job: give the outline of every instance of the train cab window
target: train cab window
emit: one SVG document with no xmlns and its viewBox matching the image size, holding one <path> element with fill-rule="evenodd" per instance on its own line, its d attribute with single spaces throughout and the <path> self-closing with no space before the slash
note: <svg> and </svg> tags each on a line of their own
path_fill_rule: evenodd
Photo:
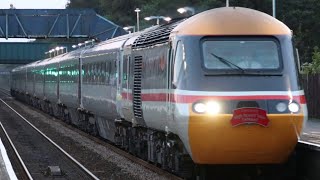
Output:
<svg viewBox="0 0 320 180">
<path fill-rule="evenodd" d="M 186 69 L 185 53 L 185 49 L 183 44 L 180 40 L 177 45 L 176 50 L 174 61 L 173 70 L 173 78 L 172 83 L 175 87 L 176 86 L 182 74 Z"/>
<path fill-rule="evenodd" d="M 281 68 L 280 47 L 279 42 L 272 38 L 242 38 L 209 38 L 202 41 L 203 64 L 206 69 L 213 70 L 222 70 L 226 71 L 233 70 L 239 70 L 243 71 L 246 70 L 267 71 L 278 70 Z"/>
</svg>

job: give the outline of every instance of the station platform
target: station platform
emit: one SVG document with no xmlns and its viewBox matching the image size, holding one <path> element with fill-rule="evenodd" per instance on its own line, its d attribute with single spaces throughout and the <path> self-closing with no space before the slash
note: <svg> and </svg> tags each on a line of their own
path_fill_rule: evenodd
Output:
<svg viewBox="0 0 320 180">
<path fill-rule="evenodd" d="M 17 178 L 7 154 L 6 150 L 0 138 L 0 179 L 3 180 L 17 180 Z"/>
<path fill-rule="evenodd" d="M 309 142 L 320 145 L 320 119 L 309 119 L 305 125 L 304 129 L 303 130 L 300 139 L 301 137 L 301 140 Z"/>
</svg>

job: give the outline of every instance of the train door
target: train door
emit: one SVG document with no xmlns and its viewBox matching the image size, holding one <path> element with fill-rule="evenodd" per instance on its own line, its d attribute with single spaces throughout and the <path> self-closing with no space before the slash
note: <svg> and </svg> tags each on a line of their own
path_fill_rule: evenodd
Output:
<svg viewBox="0 0 320 180">
<path fill-rule="evenodd" d="M 167 60 L 167 99 L 166 97 L 167 105 L 167 121 L 169 124 L 167 125 L 169 125 L 172 123 L 173 119 L 173 107 L 174 107 L 172 103 L 173 98 L 172 93 L 172 79 L 173 63 L 174 51 L 171 46 L 171 43 L 168 49 Z M 168 126 L 170 127 L 172 126 Z"/>
<path fill-rule="evenodd" d="M 123 64 L 124 60 L 123 55 L 123 50 L 120 50 L 117 54 L 117 59 L 116 63 L 117 67 L 117 90 L 116 101 L 118 116 L 119 114 L 121 118 L 123 118 L 122 105 L 122 93 L 123 89 L 122 86 L 123 80 L 122 76 L 123 70 Z"/>
<path fill-rule="evenodd" d="M 123 55 L 122 72 L 122 108 L 122 112 L 124 116 L 123 118 L 127 119 L 130 117 L 131 119 L 133 115 L 132 114 L 129 107 L 131 105 L 129 104 L 132 100 L 130 98 L 129 86 L 130 70 L 130 63 L 131 59 L 130 55 Z"/>
</svg>

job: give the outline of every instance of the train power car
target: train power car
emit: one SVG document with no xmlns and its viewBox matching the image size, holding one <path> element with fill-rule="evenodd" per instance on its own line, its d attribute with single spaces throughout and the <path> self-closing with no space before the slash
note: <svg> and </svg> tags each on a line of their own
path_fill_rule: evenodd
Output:
<svg viewBox="0 0 320 180">
<path fill-rule="evenodd" d="M 12 95 L 72 124 L 90 133 L 96 134 L 108 140 L 134 154 L 183 176 L 188 176 L 190 164 L 208 165 L 231 164 L 278 164 L 286 161 L 294 149 L 307 116 L 307 108 L 303 89 L 299 81 L 298 62 L 292 39 L 292 33 L 286 25 L 265 13 L 250 9 L 238 7 L 223 7 L 202 12 L 189 18 L 150 28 L 143 31 L 126 35 L 75 50 L 71 52 L 16 68 L 12 72 L 12 82 L 11 91 Z"/>
</svg>

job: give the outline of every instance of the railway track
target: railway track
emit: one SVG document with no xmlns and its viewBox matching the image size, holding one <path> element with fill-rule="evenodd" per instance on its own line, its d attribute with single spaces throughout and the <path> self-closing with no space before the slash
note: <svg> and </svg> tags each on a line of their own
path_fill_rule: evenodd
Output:
<svg viewBox="0 0 320 180">
<path fill-rule="evenodd" d="M 3 126 L 1 122 L 0 123 L 0 137 L 2 142 L 11 161 L 11 163 L 14 169 L 16 176 L 19 180 L 24 180 L 33 179 L 29 171 L 25 165 L 13 143 L 8 134 Z"/>
<path fill-rule="evenodd" d="M 99 144 L 109 149 L 119 155 L 128 159 L 136 164 L 138 164 L 149 170 L 158 174 L 162 177 L 164 177 L 168 179 L 181 179 L 181 178 L 175 175 L 160 168 L 159 167 L 141 159 L 133 155 L 132 155 L 125 151 L 119 148 L 112 144 L 111 144 L 100 138 L 93 136 L 82 131 L 73 126 L 59 120 L 55 121 L 62 125 L 73 131 L 74 131 L 87 138 L 98 144 Z M 11 95 L 5 90 L 0 88 L 0 92 L 6 95 Z M 5 103 L 4 100 L 0 98 L 0 103 Z M 11 107 L 9 108 L 16 113 L 18 112 Z M 21 115 L 19 115 L 22 119 L 27 120 Z M 29 122 L 28 124 L 31 126 L 34 126 Z M 50 115 L 44 114 L 45 116 L 49 116 Z"/>
<path fill-rule="evenodd" d="M 7 96 L 11 96 L 10 93 L 10 91 L 2 88 L 0 88 L 0 92 L 6 95 Z"/>
<path fill-rule="evenodd" d="M 1 89 L 0 104 L 0 120 L 7 133 L 6 136 L 11 138 L 11 144 L 15 145 L 15 149 L 21 154 L 19 159 L 25 162 L 20 162 L 26 171 L 26 175 L 22 175 L 22 179 L 51 179 L 56 176 L 60 179 L 99 179 L 87 169 L 70 155 L 48 137 L 38 129 L 25 118 L 3 100 L 8 97 L 8 93 Z M 15 172 L 21 175 L 21 170 Z"/>
</svg>

